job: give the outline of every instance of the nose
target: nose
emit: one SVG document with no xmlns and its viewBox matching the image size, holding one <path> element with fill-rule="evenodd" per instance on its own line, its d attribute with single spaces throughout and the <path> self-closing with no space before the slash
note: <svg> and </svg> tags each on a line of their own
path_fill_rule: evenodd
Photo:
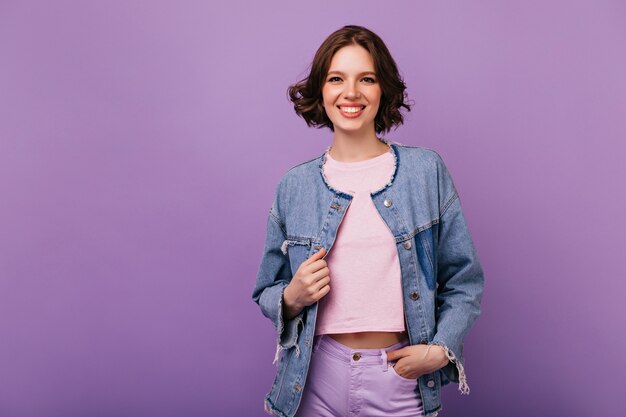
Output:
<svg viewBox="0 0 626 417">
<path fill-rule="evenodd" d="M 344 94 L 346 99 L 352 100 L 360 98 L 361 93 L 360 92 L 358 82 L 349 82 L 345 84 L 346 88 Z"/>
</svg>

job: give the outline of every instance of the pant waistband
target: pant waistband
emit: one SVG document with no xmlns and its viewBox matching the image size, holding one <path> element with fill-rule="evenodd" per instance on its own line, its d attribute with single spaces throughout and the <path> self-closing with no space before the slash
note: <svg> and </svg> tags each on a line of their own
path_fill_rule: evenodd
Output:
<svg viewBox="0 0 626 417">
<path fill-rule="evenodd" d="M 314 342 L 315 350 L 320 349 L 326 353 L 346 363 L 359 364 L 387 364 L 387 357 L 386 352 L 398 349 L 410 345 L 408 340 L 402 341 L 385 348 L 371 349 L 354 349 L 343 344 L 326 335 L 320 335 L 315 337 Z"/>
</svg>

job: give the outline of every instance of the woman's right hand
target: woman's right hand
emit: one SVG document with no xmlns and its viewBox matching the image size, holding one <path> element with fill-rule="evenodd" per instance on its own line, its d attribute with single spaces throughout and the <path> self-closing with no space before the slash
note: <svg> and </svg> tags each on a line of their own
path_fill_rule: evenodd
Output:
<svg viewBox="0 0 626 417">
<path fill-rule="evenodd" d="M 322 258 L 326 253 L 326 249 L 323 248 L 302 262 L 292 279 L 285 289 L 283 295 L 284 318 L 288 320 L 296 316 L 301 312 L 303 308 L 318 301 L 330 291 L 330 285 L 329 270 L 327 266 L 327 262 Z"/>
</svg>

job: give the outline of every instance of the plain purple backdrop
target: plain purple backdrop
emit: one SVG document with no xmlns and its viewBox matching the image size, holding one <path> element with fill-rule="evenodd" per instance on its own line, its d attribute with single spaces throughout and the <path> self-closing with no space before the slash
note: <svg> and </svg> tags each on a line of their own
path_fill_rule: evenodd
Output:
<svg viewBox="0 0 626 417">
<path fill-rule="evenodd" d="M 483 314 L 465 342 L 466 368 L 472 394 L 462 397 L 453 385 L 444 389 L 444 416 L 626 416 L 625 250 L 626 212 L 626 3 L 619 1 L 452 1 L 334 2 L 82 1 L 29 2 L 4 0 L 0 4 L 0 417 L 169 416 L 263 416 L 263 398 L 274 378 L 275 329 L 250 299 L 265 236 L 267 214 L 278 178 L 291 166 L 320 155 L 333 139 L 330 130 L 308 129 L 286 99 L 286 87 L 304 76 L 314 52 L 326 36 L 346 23 L 369 26 L 385 40 L 400 67 L 415 105 L 402 127 L 387 136 L 401 143 L 433 148 L 442 155 L 454 178 L 487 277 Z"/>
</svg>

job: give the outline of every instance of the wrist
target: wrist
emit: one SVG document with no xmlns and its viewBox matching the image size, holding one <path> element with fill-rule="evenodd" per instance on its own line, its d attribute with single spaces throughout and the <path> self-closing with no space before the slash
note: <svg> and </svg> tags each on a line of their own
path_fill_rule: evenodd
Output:
<svg viewBox="0 0 626 417">
<path fill-rule="evenodd" d="M 430 349 L 432 349 L 428 351 L 433 354 L 433 358 L 432 358 L 437 370 L 442 368 L 446 366 L 449 362 L 449 360 L 443 347 L 438 345 L 430 345 Z"/>
<path fill-rule="evenodd" d="M 293 318 L 299 314 L 302 308 L 298 306 L 295 302 L 291 300 L 291 294 L 290 290 L 289 285 L 283 290 L 283 315 L 285 320 L 289 320 Z"/>
</svg>

